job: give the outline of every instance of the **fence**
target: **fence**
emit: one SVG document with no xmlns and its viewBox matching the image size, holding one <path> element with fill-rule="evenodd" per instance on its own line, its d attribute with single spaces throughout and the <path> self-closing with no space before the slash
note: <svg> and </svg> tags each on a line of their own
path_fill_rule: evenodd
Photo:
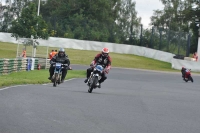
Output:
<svg viewBox="0 0 200 133">
<path fill-rule="evenodd" d="M 23 71 L 26 70 L 26 66 L 27 64 L 25 59 L 0 59 L 0 74 L 7 74 L 13 72 L 19 71 Z"/>
<path fill-rule="evenodd" d="M 32 45 L 29 43 L 27 43 L 31 40 L 30 39 L 24 38 L 20 38 L 17 43 L 18 43 L 17 49 L 17 53 L 16 57 L 22 57 L 23 50 L 26 50 L 26 57 L 37 57 L 48 58 L 48 47 L 42 49 L 42 50 L 37 48 L 37 44 L 35 49 L 33 46 L 34 45 Z M 37 54 L 35 51 L 36 48 Z M 46 54 L 45 52 L 46 50 Z M 22 44 L 24 45 L 21 45 Z"/>
<path fill-rule="evenodd" d="M 24 71 L 28 71 L 36 69 L 38 69 L 38 66 L 39 64 L 41 69 L 46 69 L 50 67 L 49 63 L 46 62 L 49 62 L 49 58 L 48 60 L 44 59 L 34 58 L 16 58 L 14 59 L 0 59 L 0 75 L 3 75 L 8 74 L 12 72 Z"/>
<path fill-rule="evenodd" d="M 101 40 L 103 37 L 98 38 L 98 41 L 104 42 L 117 43 L 133 45 L 141 46 L 163 51 L 168 52 L 173 54 L 182 55 L 188 57 L 190 52 L 190 42 L 191 38 L 190 34 L 185 32 L 179 31 L 175 31 L 167 29 L 163 27 L 159 27 L 153 26 L 152 29 L 144 29 L 142 25 L 140 26 L 142 27 L 135 27 L 132 31 L 128 32 L 121 33 L 118 28 L 120 28 L 109 24 L 101 23 L 99 24 L 101 25 L 106 27 L 106 32 L 104 33 L 108 34 L 108 36 L 104 37 L 108 39 L 102 40 Z M 97 39 L 93 39 L 93 34 L 90 33 L 94 27 L 93 23 L 88 22 L 88 21 L 83 19 L 83 20 L 79 22 L 79 26 L 75 26 L 73 20 L 68 19 L 64 17 L 60 18 L 55 16 L 53 17 L 45 16 L 47 17 L 43 17 L 46 22 L 51 25 L 49 30 L 52 31 L 51 37 L 60 37 L 64 38 L 64 37 L 83 40 L 90 40 L 92 41 Z M 74 27 L 78 27 L 80 28 L 77 33 Z M 117 28 L 119 31 L 115 31 L 116 29 Z M 94 26 L 99 27 L 99 25 Z M 98 30 L 101 32 L 101 29 Z M 61 22 L 64 21 L 66 22 Z M 64 35 L 66 34 L 67 36 Z M 69 35 L 72 34 L 71 36 Z"/>
<path fill-rule="evenodd" d="M 147 47 L 158 50 L 167 52 L 178 55 L 182 55 L 188 57 L 189 57 L 190 51 L 190 38 L 191 38 L 190 34 L 189 34 L 185 32 L 178 32 L 167 29 L 161 28 L 152 27 L 151 31 L 149 30 L 143 30 L 141 34 L 140 39 L 139 41 L 133 39 L 132 44 L 140 45 L 141 46 Z"/>
</svg>

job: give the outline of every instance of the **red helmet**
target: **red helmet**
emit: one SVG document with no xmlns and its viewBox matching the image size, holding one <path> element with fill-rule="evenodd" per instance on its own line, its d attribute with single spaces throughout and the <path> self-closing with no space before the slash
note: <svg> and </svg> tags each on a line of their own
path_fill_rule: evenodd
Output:
<svg viewBox="0 0 200 133">
<path fill-rule="evenodd" d="M 107 49 L 106 47 L 102 49 L 102 56 L 108 56 L 109 52 L 108 47 Z"/>
</svg>

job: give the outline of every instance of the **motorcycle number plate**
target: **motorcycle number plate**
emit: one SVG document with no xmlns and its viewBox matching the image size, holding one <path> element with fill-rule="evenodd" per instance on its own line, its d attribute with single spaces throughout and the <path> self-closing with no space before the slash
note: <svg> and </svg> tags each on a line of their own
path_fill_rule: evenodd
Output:
<svg viewBox="0 0 200 133">
<path fill-rule="evenodd" d="M 61 67 L 61 63 L 56 63 L 56 67 Z"/>
</svg>

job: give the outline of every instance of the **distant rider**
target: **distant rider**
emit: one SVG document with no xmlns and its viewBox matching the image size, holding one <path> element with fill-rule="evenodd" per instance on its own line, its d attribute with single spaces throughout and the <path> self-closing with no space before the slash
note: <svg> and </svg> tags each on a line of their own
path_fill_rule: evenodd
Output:
<svg viewBox="0 0 200 133">
<path fill-rule="evenodd" d="M 187 71 L 188 72 L 190 70 L 184 67 L 182 67 L 181 71 L 183 79 L 185 79 L 185 75 Z"/>
<path fill-rule="evenodd" d="M 93 70 L 95 65 L 103 65 L 101 66 L 105 69 L 104 70 L 101 76 L 103 77 L 99 80 L 99 84 L 98 87 L 101 88 L 101 83 L 105 81 L 107 78 L 106 74 L 108 74 L 111 67 L 111 57 L 109 56 L 109 52 L 108 48 L 103 48 L 101 53 L 97 54 L 94 59 L 91 63 L 90 65 L 91 67 L 87 69 L 87 77 L 84 82 L 87 83 L 88 79 L 89 78 L 91 73 Z"/>
<path fill-rule="evenodd" d="M 55 63 L 59 63 L 64 64 L 64 68 L 62 69 L 62 73 L 61 82 L 62 84 L 67 74 L 67 71 L 69 67 L 70 63 L 70 61 L 67 54 L 65 54 L 65 52 L 64 48 L 60 48 L 58 52 L 50 61 L 51 66 L 50 67 L 49 71 L 50 73 L 50 77 L 47 79 L 51 80 L 54 73 L 54 71 L 55 67 L 53 66 Z"/>
<path fill-rule="evenodd" d="M 52 59 L 53 58 L 53 54 L 54 50 L 52 50 L 49 55 L 49 59 Z"/>
</svg>

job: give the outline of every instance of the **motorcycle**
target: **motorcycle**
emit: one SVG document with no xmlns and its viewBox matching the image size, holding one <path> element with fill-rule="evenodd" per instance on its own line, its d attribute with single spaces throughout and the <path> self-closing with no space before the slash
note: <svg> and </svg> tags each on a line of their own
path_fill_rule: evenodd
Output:
<svg viewBox="0 0 200 133">
<path fill-rule="evenodd" d="M 54 74 L 52 77 L 53 86 L 56 87 L 58 83 L 59 85 L 61 83 L 61 79 L 62 75 L 63 64 L 59 63 L 55 63 L 54 67 L 55 65 Z"/>
<path fill-rule="evenodd" d="M 193 79 L 191 75 L 191 69 L 189 70 L 187 69 L 185 73 L 185 78 L 182 79 L 186 82 L 190 81 L 193 82 Z"/>
<path fill-rule="evenodd" d="M 93 68 L 95 69 L 92 71 L 90 76 L 88 80 L 88 85 L 89 87 L 88 92 L 91 93 L 92 93 L 93 89 L 96 89 L 98 87 L 99 81 L 101 78 L 101 74 L 103 73 L 104 67 L 103 69 L 102 65 L 97 65 Z"/>
</svg>

